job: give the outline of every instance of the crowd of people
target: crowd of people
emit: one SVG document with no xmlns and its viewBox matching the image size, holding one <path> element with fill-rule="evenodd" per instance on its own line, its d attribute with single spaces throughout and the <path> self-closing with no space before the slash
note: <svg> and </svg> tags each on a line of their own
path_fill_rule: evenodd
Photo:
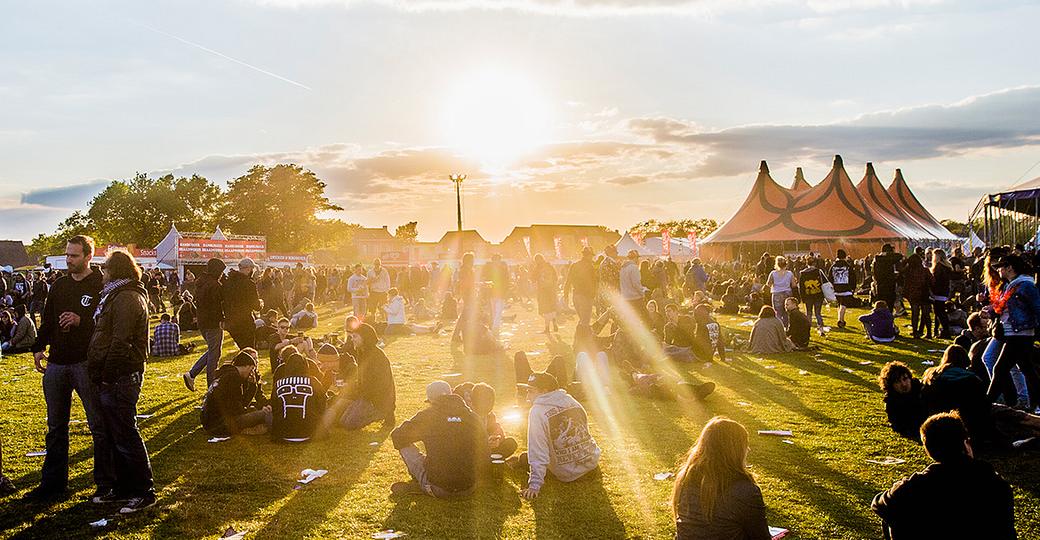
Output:
<svg viewBox="0 0 1040 540">
<path fill-rule="evenodd" d="M 548 476 L 569 483 L 596 471 L 601 457 L 583 402 L 592 396 L 622 391 L 652 399 L 704 400 L 716 389 L 713 382 L 671 375 L 660 362 L 723 362 L 735 348 L 766 355 L 812 348 L 813 328 L 822 340 L 830 330 L 821 308 L 828 302 L 838 306 L 835 328 L 846 329 L 846 310 L 866 304 L 874 309 L 859 318 L 868 339 L 884 343 L 898 338 L 897 317 L 909 312 L 912 339 L 954 340 L 938 364 L 918 380 L 905 364 L 894 360 L 881 371 L 880 383 L 889 420 L 896 433 L 921 442 L 936 464 L 876 497 L 872 507 L 898 537 L 914 537 L 920 510 L 987 497 L 995 530 L 1014 532 L 1009 487 L 976 455 L 991 446 L 1022 447 L 1040 439 L 1040 381 L 1033 350 L 1035 328 L 1040 322 L 1040 301 L 1029 260 L 1018 250 L 999 248 L 971 253 L 918 248 L 903 257 L 888 244 L 876 255 L 855 261 L 840 249 L 830 261 L 817 254 L 720 263 L 652 261 L 607 246 L 600 255 L 585 247 L 579 260 L 559 267 L 537 254 L 528 265 L 511 267 L 496 254 L 480 266 L 470 252 L 456 266 L 388 268 L 377 259 L 369 267 L 264 269 L 245 257 L 231 268 L 217 258 L 180 279 L 160 271 L 142 272 L 128 253 L 113 249 L 99 272 L 89 266 L 94 241 L 80 235 L 68 241 L 66 273 L 11 275 L 1 283 L 5 308 L 0 314 L 4 353 L 30 351 L 44 380 L 48 428 L 42 482 L 28 496 L 41 501 L 64 497 L 68 480 L 68 426 L 73 391 L 83 404 L 94 445 L 94 503 L 120 502 L 122 513 L 132 513 L 156 503 L 149 458 L 134 419 L 147 357 L 180 357 L 192 352 L 181 331 L 199 332 L 203 351 L 181 378 L 190 392 L 205 372 L 200 423 L 213 438 L 264 434 L 279 442 L 304 443 L 336 429 L 357 430 L 374 423 L 395 427 L 390 435 L 410 478 L 392 485 L 394 495 L 419 493 L 448 499 L 472 494 L 479 479 L 501 465 L 528 471 L 524 498 L 537 498 Z M 396 384 L 391 361 L 383 350 L 384 337 L 450 331 L 451 345 L 467 354 L 499 354 L 506 349 L 500 339 L 509 304 L 529 304 L 537 313 L 554 354 L 544 371 L 534 370 L 523 351 L 513 357 L 519 405 L 527 409 L 526 451 L 518 454 L 520 433 L 508 434 L 495 416 L 496 390 L 485 383 L 430 381 L 426 388 L 427 407 L 397 426 Z M 678 471 L 672 503 L 679 538 L 769 538 L 762 493 L 747 468 L 748 434 L 740 424 L 718 416 L 708 422 Z M 340 333 L 307 336 L 318 324 L 318 307 L 335 300 L 352 307 Z M 718 324 L 716 313 L 757 315 L 747 341 Z M 956 475 L 970 475 L 979 492 L 945 489 Z M 559 336 L 562 318 L 577 318 L 570 346 Z M 236 352 L 222 364 L 224 332 L 234 341 Z M 260 370 L 263 349 L 270 367 L 270 392 Z M 149 313 L 157 318 L 149 334 Z"/>
</svg>

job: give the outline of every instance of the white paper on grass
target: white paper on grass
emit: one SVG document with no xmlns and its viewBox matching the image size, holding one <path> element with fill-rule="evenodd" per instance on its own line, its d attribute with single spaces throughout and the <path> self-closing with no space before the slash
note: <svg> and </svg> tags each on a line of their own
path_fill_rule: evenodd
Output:
<svg viewBox="0 0 1040 540">
<path fill-rule="evenodd" d="M 501 454 L 494 453 L 489 455 L 492 460 L 499 460 L 503 459 L 503 456 Z"/>
<path fill-rule="evenodd" d="M 446 373 L 441 375 L 442 378 L 451 378 L 458 377 L 462 376 L 462 373 L 456 373 L 458 372 L 454 373 Z"/>
<path fill-rule="evenodd" d="M 806 370 L 799 370 L 799 374 L 802 375 L 807 375 L 810 373 Z"/>
<path fill-rule="evenodd" d="M 318 478 L 322 477 L 328 473 L 328 471 L 323 469 L 316 470 L 310 469 L 304 469 L 301 473 L 302 479 L 298 480 L 302 484 L 308 484 L 314 480 Z"/>
<path fill-rule="evenodd" d="M 869 463 L 877 464 L 882 465 L 893 465 L 905 463 L 906 461 L 902 459 L 893 457 L 883 457 L 876 459 L 866 459 L 865 461 Z"/>
<path fill-rule="evenodd" d="M 218 443 L 230 440 L 230 437 L 213 437 L 207 440 L 208 443 Z"/>
<path fill-rule="evenodd" d="M 738 324 L 738 326 L 747 327 L 753 326 L 756 322 L 752 320 L 748 320 Z"/>
<path fill-rule="evenodd" d="M 673 477 L 675 473 L 668 471 L 662 472 L 654 474 L 653 479 L 659 481 L 663 481 Z"/>
<path fill-rule="evenodd" d="M 769 532 L 771 536 L 772 540 L 778 540 L 786 536 L 790 532 L 786 529 L 777 527 L 769 526 Z"/>
<path fill-rule="evenodd" d="M 41 457 L 46 456 L 47 452 L 45 450 L 43 451 L 34 451 L 26 453 L 26 457 Z"/>
<path fill-rule="evenodd" d="M 789 430 L 758 430 L 758 435 L 779 436 L 787 436 L 785 437 L 793 436 L 793 432 Z"/>
<path fill-rule="evenodd" d="M 854 370 L 850 369 L 852 368 L 845 367 L 841 370 L 844 371 L 848 373 L 854 373 Z"/>
<path fill-rule="evenodd" d="M 538 356 L 542 353 L 539 351 L 533 351 L 531 352 L 526 352 L 526 355 L 529 356 Z"/>
<path fill-rule="evenodd" d="M 932 361 L 924 360 L 926 361 L 922 361 L 922 364 L 928 366 L 934 366 L 936 362 Z"/>
<path fill-rule="evenodd" d="M 371 537 L 378 540 L 388 540 L 406 536 L 407 534 L 401 531 L 396 531 L 392 529 L 388 529 L 377 533 L 374 533 Z"/>
<path fill-rule="evenodd" d="M 109 522 L 107 518 L 103 518 L 96 521 L 92 522 L 89 523 L 90 526 L 99 528 L 107 526 Z"/>
<path fill-rule="evenodd" d="M 870 365 L 873 363 L 869 361 L 862 361 L 858 363 L 860 364 L 858 365 Z"/>
<path fill-rule="evenodd" d="M 233 527 L 229 527 L 223 534 L 220 538 L 227 540 L 243 540 L 245 537 L 245 531 L 236 531 Z"/>
<path fill-rule="evenodd" d="M 795 444 L 794 441 L 793 441 L 789 439 L 782 439 L 782 443 L 793 445 Z"/>
<path fill-rule="evenodd" d="M 742 401 L 738 401 L 737 404 L 739 406 L 746 407 L 752 405 L 748 402 Z"/>
<path fill-rule="evenodd" d="M 140 414 L 136 415 L 137 420 L 138 419 L 146 419 L 150 418 L 154 416 L 154 414 Z"/>
</svg>

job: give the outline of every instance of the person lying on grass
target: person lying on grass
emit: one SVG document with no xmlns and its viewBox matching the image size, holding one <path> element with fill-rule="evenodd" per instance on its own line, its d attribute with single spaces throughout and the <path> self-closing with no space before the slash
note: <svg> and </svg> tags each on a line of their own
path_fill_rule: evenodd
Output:
<svg viewBox="0 0 1040 540">
<path fill-rule="evenodd" d="M 390 363 L 385 353 L 378 345 L 379 340 L 375 329 L 367 323 L 362 323 L 347 335 L 354 348 L 354 365 L 348 364 L 340 374 L 347 381 L 346 394 L 349 400 L 344 411 L 339 420 L 340 425 L 349 430 L 357 430 L 380 420 L 387 424 L 393 424 L 396 404 L 396 394 L 394 378 Z"/>
<path fill-rule="evenodd" d="M 536 372 L 531 374 L 525 386 L 528 391 L 528 397 L 532 404 L 528 421 L 528 450 L 520 455 L 516 462 L 520 467 L 529 469 L 528 487 L 521 493 L 524 498 L 531 499 L 537 497 L 544 483 L 547 472 L 563 482 L 575 481 L 598 467 L 601 451 L 589 431 L 586 410 L 562 388 L 555 377 L 545 372 Z"/>
<path fill-rule="evenodd" d="M 798 298 L 790 297 L 785 300 L 785 310 L 787 311 L 789 324 L 786 334 L 798 350 L 805 350 L 809 348 L 810 344 L 811 322 L 806 314 L 800 308 Z"/>
<path fill-rule="evenodd" d="M 860 316 L 859 320 L 864 326 L 865 331 L 868 338 L 875 342 L 882 343 L 888 343 L 894 341 L 898 335 L 898 329 L 895 324 L 893 315 L 886 301 L 880 300 L 874 303 L 874 308 L 870 313 Z"/>
<path fill-rule="evenodd" d="M 880 388 L 884 394 L 885 411 L 891 428 L 901 436 L 920 442 L 920 427 L 927 416 L 921 396 L 921 382 L 913 376 L 912 372 L 904 362 L 892 361 L 884 365 L 880 372 L 878 380 Z"/>
<path fill-rule="evenodd" d="M 472 494 L 481 469 L 489 465 L 488 438 L 480 419 L 466 404 L 462 397 L 452 393 L 450 385 L 443 381 L 434 381 L 427 386 L 426 391 L 428 406 L 393 430 L 391 437 L 413 480 L 405 482 L 395 482 L 390 488 L 394 495 L 421 493 L 440 498 L 454 498 Z M 426 451 L 426 456 L 414 445 L 418 442 L 422 442 Z"/>
<path fill-rule="evenodd" d="M 229 364 L 224 365 L 217 370 L 215 382 L 208 389 L 202 405 L 201 422 L 206 432 L 215 437 L 226 437 L 238 434 L 254 435 L 266 433 L 271 423 L 271 408 L 262 390 L 256 360 L 257 352 L 253 349 L 247 348 L 240 351 Z"/>
<path fill-rule="evenodd" d="M 757 354 L 771 354 L 789 352 L 795 349 L 795 345 L 787 336 L 783 322 L 777 318 L 777 314 L 771 306 L 763 306 L 759 313 L 759 317 L 752 328 L 749 345 L 749 352 Z"/>
<path fill-rule="evenodd" d="M 766 518 L 766 509 L 761 491 L 748 469 L 747 462 L 749 443 L 747 431 L 740 423 L 717 415 L 707 423 L 685 459 L 676 476 L 671 503 L 677 540 L 710 539 L 767 540 L 771 538 Z"/>
<path fill-rule="evenodd" d="M 327 404 L 326 388 L 322 381 L 321 371 L 317 365 L 298 352 L 292 352 L 273 374 L 274 386 L 271 400 L 272 408 L 271 437 L 276 441 L 299 442 L 306 441 L 313 437 L 322 420 Z"/>
<path fill-rule="evenodd" d="M 989 463 L 974 458 L 974 450 L 960 417 L 955 413 L 941 413 L 928 418 L 921 427 L 920 433 L 926 453 L 934 462 L 925 469 L 897 482 L 889 489 L 875 496 L 871 505 L 872 510 L 882 518 L 887 537 L 896 540 L 911 538 L 983 538 L 996 540 L 1016 538 L 1013 496 L 1010 485 L 997 474 Z"/>
</svg>

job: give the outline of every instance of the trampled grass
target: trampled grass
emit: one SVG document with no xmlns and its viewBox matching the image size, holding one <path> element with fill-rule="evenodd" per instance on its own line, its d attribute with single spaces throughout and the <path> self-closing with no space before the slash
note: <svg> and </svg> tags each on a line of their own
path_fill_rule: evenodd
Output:
<svg viewBox="0 0 1040 540">
<path fill-rule="evenodd" d="M 938 342 L 900 340 L 891 345 L 869 345 L 857 331 L 835 331 L 817 342 L 818 351 L 763 358 L 732 352 L 728 362 L 673 364 L 675 371 L 691 381 L 716 381 L 719 390 L 703 403 L 655 401 L 616 391 L 603 402 L 586 399 L 594 435 L 603 450 L 600 473 L 567 485 L 550 479 L 538 499 L 528 503 L 519 496 L 526 476 L 509 470 L 484 482 L 472 499 L 445 502 L 426 497 L 390 498 L 389 485 L 408 476 L 389 439 L 390 427 L 375 425 L 353 434 L 334 428 L 325 438 L 301 445 L 274 444 L 266 437 L 244 437 L 209 445 L 195 409 L 203 394 L 187 392 L 178 375 L 194 361 L 194 355 L 150 362 L 138 413 L 155 415 L 139 421 L 152 461 L 160 502 L 153 508 L 96 530 L 88 524 L 116 512 L 82 500 L 92 490 L 90 437 L 85 421 L 71 425 L 72 498 L 54 506 L 25 505 L 19 498 L 38 482 L 42 459 L 25 453 L 44 449 L 45 414 L 40 375 L 33 370 L 30 355 L 6 356 L 0 364 L 0 431 L 3 441 L 5 470 L 21 491 L 0 501 L 0 538 L 75 538 L 99 536 L 126 538 L 197 538 L 218 536 L 230 526 L 254 538 L 366 538 L 383 529 L 401 530 L 411 538 L 666 538 L 674 536 L 669 507 L 672 481 L 654 481 L 653 474 L 674 469 L 708 418 L 719 413 L 741 421 L 752 433 L 750 461 L 764 492 L 771 524 L 791 529 L 790 538 L 878 538 L 879 522 L 868 509 L 871 497 L 900 477 L 928 465 L 922 449 L 887 430 L 875 379 L 883 362 L 900 358 L 921 374 L 923 360 L 937 358 Z M 450 350 L 448 337 L 415 336 L 390 339 L 385 347 L 396 372 L 399 422 L 422 407 L 424 384 L 447 373 L 462 372 L 460 380 L 487 381 L 498 390 L 498 408 L 507 430 L 525 446 L 523 421 L 505 414 L 515 401 L 511 355 L 516 349 L 539 353 L 530 357 L 536 370 L 547 365 L 552 354 L 540 331 L 540 321 L 531 309 L 515 305 L 506 312 L 518 315 L 515 323 L 506 325 L 509 356 L 466 357 Z M 1040 538 L 1040 461 L 1036 454 L 990 456 L 1015 489 L 1019 537 Z M 346 311 L 341 303 L 321 309 L 321 334 L 338 328 Z M 300 489 L 293 489 L 301 469 L 328 469 L 330 474 Z M 744 318 L 722 316 L 720 321 L 734 332 L 747 332 Z M 754 435 L 759 429 L 791 429 L 790 445 L 783 438 Z M 906 459 L 903 465 L 877 465 L 864 460 L 886 456 Z M 564 342 L 571 342 L 573 318 L 561 328 Z M 77 401 L 72 419 L 85 419 Z M 833 324 L 834 310 L 824 313 Z"/>
</svg>

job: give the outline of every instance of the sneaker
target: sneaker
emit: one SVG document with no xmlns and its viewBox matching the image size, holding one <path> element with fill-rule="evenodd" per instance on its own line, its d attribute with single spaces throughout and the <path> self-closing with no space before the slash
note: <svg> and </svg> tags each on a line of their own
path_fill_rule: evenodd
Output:
<svg viewBox="0 0 1040 540">
<path fill-rule="evenodd" d="M 193 392 L 195 391 L 194 380 L 190 373 L 186 372 L 182 374 L 183 381 L 185 386 L 189 391 Z"/>
<path fill-rule="evenodd" d="M 152 506 L 156 503 L 156 496 L 150 493 L 145 495 L 129 499 L 125 506 L 120 509 L 119 514 L 130 514 Z"/>
<path fill-rule="evenodd" d="M 418 494 L 423 493 L 418 481 L 412 480 L 405 482 L 394 482 L 391 486 L 391 491 L 394 496 L 401 496 L 413 494 Z"/>
<path fill-rule="evenodd" d="M 111 489 L 102 490 L 100 487 L 89 499 L 93 504 L 106 504 L 116 502 L 126 502 L 131 498 L 117 493 Z"/>
</svg>

